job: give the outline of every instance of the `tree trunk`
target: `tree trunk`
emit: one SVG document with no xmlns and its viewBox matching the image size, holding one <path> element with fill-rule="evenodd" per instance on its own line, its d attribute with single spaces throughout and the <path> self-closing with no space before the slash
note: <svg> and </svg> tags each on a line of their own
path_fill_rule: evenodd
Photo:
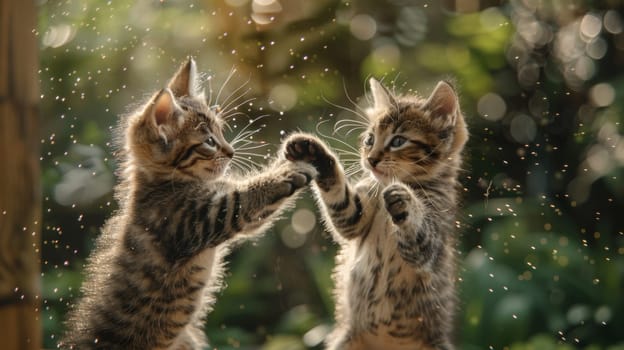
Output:
<svg viewBox="0 0 624 350">
<path fill-rule="evenodd" d="M 38 104 L 39 96 L 38 75 L 38 48 L 35 34 L 36 24 L 36 8 L 33 0 L 0 0 L 0 7 L 0 283 L 0 348 L 10 350 L 41 349 L 40 304 L 40 266 L 41 194 L 39 179 L 39 115 Z"/>
</svg>

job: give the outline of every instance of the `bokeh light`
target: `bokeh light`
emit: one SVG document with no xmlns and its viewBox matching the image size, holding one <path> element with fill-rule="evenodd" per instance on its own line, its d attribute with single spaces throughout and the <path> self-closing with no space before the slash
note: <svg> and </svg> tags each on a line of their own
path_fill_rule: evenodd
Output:
<svg viewBox="0 0 624 350">
<path fill-rule="evenodd" d="M 612 104 L 615 98 L 616 93 L 614 88 L 608 83 L 600 83 L 593 86 L 589 91 L 589 95 L 592 102 L 595 106 L 600 107 L 606 107 Z"/>
<path fill-rule="evenodd" d="M 532 142 L 536 136 L 537 130 L 535 121 L 531 117 L 524 114 L 519 113 L 512 118 L 510 124 L 510 132 L 512 137 L 516 142 L 524 144 Z"/>
<path fill-rule="evenodd" d="M 273 102 L 272 107 L 277 110 L 284 111 L 288 110 L 294 107 L 297 102 L 297 91 L 287 84 L 278 84 L 272 88 L 269 94 L 269 100 Z"/>
<path fill-rule="evenodd" d="M 349 26 L 351 33 L 357 38 L 361 40 L 368 40 L 374 37 L 376 33 L 377 29 L 377 25 L 375 20 L 371 16 L 364 14 L 358 14 L 351 19 Z"/>
<path fill-rule="evenodd" d="M 359 176 L 358 136 L 366 122 L 363 111 L 369 108 L 366 81 L 375 76 L 397 93 L 426 96 L 440 79 L 454 82 L 471 133 L 462 173 L 461 205 L 457 218 L 458 285 L 457 348 L 467 350 L 514 350 L 547 349 L 620 350 L 624 345 L 624 306 L 621 296 L 624 285 L 624 154 L 624 38 L 623 5 L 618 2 L 470 1 L 418 2 L 402 0 L 374 1 L 233 0 L 105 2 L 39 1 L 39 26 L 33 30 L 40 47 L 41 180 L 43 195 L 41 247 L 42 318 L 45 348 L 54 348 L 63 328 L 64 315 L 79 293 L 85 261 L 106 219 L 118 208 L 112 189 L 119 177 L 114 134 L 119 117 L 139 106 L 164 85 L 175 68 L 190 55 L 196 58 L 206 96 L 229 115 L 225 132 L 229 141 L 239 136 L 239 165 L 231 170 L 232 176 L 269 165 L 279 149 L 282 137 L 296 130 L 319 134 L 338 153 L 350 179 Z M 263 236 L 236 247 L 229 256 L 224 288 L 206 322 L 206 331 L 215 349 L 323 349 L 322 342 L 334 324 L 333 275 L 337 245 L 326 230 L 309 190 Z"/>
<path fill-rule="evenodd" d="M 503 98 L 499 95 L 495 93 L 487 93 L 480 98 L 478 102 L 477 109 L 478 113 L 484 118 L 490 120 L 495 121 L 499 120 L 504 117 L 506 110 L 506 104 Z"/>
</svg>

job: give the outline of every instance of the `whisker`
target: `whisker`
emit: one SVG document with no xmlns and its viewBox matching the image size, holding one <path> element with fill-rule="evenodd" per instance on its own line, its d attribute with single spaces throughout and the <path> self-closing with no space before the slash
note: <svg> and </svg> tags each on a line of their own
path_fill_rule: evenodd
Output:
<svg viewBox="0 0 624 350">
<path fill-rule="evenodd" d="M 344 157 L 346 158 L 341 157 L 340 160 L 344 163 L 349 164 L 349 166 L 353 165 L 354 164 L 360 165 L 360 158 L 354 158 Z"/>
<path fill-rule="evenodd" d="M 240 115 L 246 116 L 248 115 L 244 112 L 238 111 L 233 111 L 226 114 L 225 114 L 222 112 L 219 113 L 219 114 L 221 118 L 222 119 L 227 122 L 227 120 Z"/>
<path fill-rule="evenodd" d="M 263 154 L 256 153 L 250 152 L 241 152 L 238 150 L 237 149 L 236 154 L 240 155 L 251 156 L 264 158 L 266 156 Z"/>
<path fill-rule="evenodd" d="M 235 170 L 238 175 L 243 175 L 245 174 L 254 171 L 251 169 L 249 169 L 240 165 L 236 163 L 232 163 L 232 169 Z"/>
<path fill-rule="evenodd" d="M 334 134 L 338 133 L 344 128 L 350 128 L 350 129 L 345 135 L 345 136 L 349 136 L 352 132 L 359 130 L 364 130 L 368 128 L 368 124 L 361 122 L 353 120 L 339 120 L 334 126 Z"/>
<path fill-rule="evenodd" d="M 223 90 L 233 76 L 236 71 L 236 67 L 232 67 L 226 79 L 219 90 L 215 100 L 215 102 L 219 103 L 217 102 L 219 101 L 222 91 L 223 93 Z"/>
<path fill-rule="evenodd" d="M 336 147 L 331 147 L 335 150 L 340 154 L 343 155 L 352 156 L 359 159 L 360 158 L 360 154 L 355 152 L 351 150 L 348 150 Z"/>
<path fill-rule="evenodd" d="M 250 87 L 245 91 L 238 96 L 233 100 L 231 101 L 228 100 L 233 96 L 240 90 L 246 86 L 250 81 L 251 77 L 248 78 L 248 79 L 237 88 L 230 93 L 223 101 L 224 107 L 221 108 L 224 110 L 228 109 L 226 108 L 229 104 L 246 95 L 251 89 Z"/>
<path fill-rule="evenodd" d="M 396 75 L 392 80 L 391 82 L 393 91 L 393 93 L 396 93 L 397 86 L 397 82 L 401 73 L 399 70 Z"/>
<path fill-rule="evenodd" d="M 260 131 L 260 128 L 253 130 L 248 130 L 254 123 L 269 116 L 270 115 L 266 114 L 258 117 L 249 121 L 238 133 L 233 139 L 234 140 L 230 141 L 231 144 L 235 144 L 240 141 L 238 140 L 244 139 Z"/>
<path fill-rule="evenodd" d="M 353 114 L 361 118 L 366 122 L 370 120 L 369 119 L 366 115 L 361 114 L 360 112 L 341 105 L 339 105 L 330 101 L 322 95 L 323 96 L 321 96 L 324 101 L 325 102 L 334 107 Z"/>
<path fill-rule="evenodd" d="M 231 161 L 229 166 L 228 168 L 228 172 L 229 174 L 229 170 L 236 170 L 238 172 L 244 172 L 244 169 L 238 165 L 238 163 Z"/>
<path fill-rule="evenodd" d="M 222 117 L 223 119 L 227 119 L 232 117 L 232 114 L 229 114 L 229 112 L 234 111 L 238 111 L 238 108 L 243 105 L 250 102 L 255 100 L 256 98 L 254 97 L 252 97 L 245 100 L 237 105 L 226 110 L 225 108 L 222 112 Z"/>
<path fill-rule="evenodd" d="M 209 91 L 208 100 L 208 106 L 212 106 L 212 101 L 213 91 L 214 93 L 212 86 L 212 76 L 208 76 L 206 80 L 207 80 L 208 84 L 208 93 Z"/>
<path fill-rule="evenodd" d="M 241 167 L 243 167 L 248 170 L 252 170 L 253 168 L 252 164 L 251 164 L 247 162 L 242 158 L 238 157 L 234 157 L 233 159 L 232 157 L 232 164 L 236 164 Z"/>
<path fill-rule="evenodd" d="M 230 143 L 233 145 L 240 144 L 238 143 L 243 143 L 244 145 L 251 142 L 252 143 L 256 141 L 250 140 L 248 138 L 254 135 L 260 131 L 261 129 L 259 128 L 257 129 L 248 130 L 244 132 L 237 135 Z"/>
<path fill-rule="evenodd" d="M 236 152 L 234 157 L 232 158 L 235 158 L 239 160 L 250 161 L 254 161 L 249 157 L 263 158 L 263 159 L 267 157 L 265 156 L 267 155 L 250 152 Z"/>
<path fill-rule="evenodd" d="M 338 138 L 324 134 L 321 130 L 320 132 L 320 125 L 324 122 L 321 122 L 317 124 L 316 129 L 317 133 L 323 137 L 340 143 L 341 144 L 348 147 L 349 149 L 358 154 L 359 154 L 359 150 L 354 147 L 348 143 Z"/>
<path fill-rule="evenodd" d="M 235 157 L 236 158 L 232 158 L 231 164 L 235 165 L 236 166 L 242 171 L 248 172 L 251 171 L 255 170 L 254 167 L 247 163 Z"/>
<path fill-rule="evenodd" d="M 344 172 L 346 176 L 351 177 L 354 175 L 355 175 L 362 172 L 362 169 L 356 165 L 353 165 L 346 168 Z"/>
<path fill-rule="evenodd" d="M 245 141 L 246 143 L 242 146 L 243 147 L 239 146 L 235 149 L 238 151 L 245 151 L 263 148 L 265 147 L 269 147 L 271 145 L 268 143 L 252 141 Z"/>
<path fill-rule="evenodd" d="M 247 90 L 243 92 L 238 96 L 230 100 L 229 99 L 244 86 L 244 85 L 235 90 L 227 97 L 222 108 L 221 107 L 222 111 L 230 111 L 229 107 L 234 103 L 242 98 L 244 98 L 246 94 L 252 90 L 251 88 L 247 88 Z"/>
<path fill-rule="evenodd" d="M 356 114 L 358 114 L 366 121 L 370 120 L 366 117 L 366 111 L 359 106 L 350 96 L 347 90 L 345 80 L 343 77 L 343 88 L 345 95 L 349 101 L 353 104 L 359 113 L 356 112 Z"/>
<path fill-rule="evenodd" d="M 364 126 L 367 126 L 371 123 L 364 121 L 357 120 L 351 119 L 343 119 L 336 122 L 336 125 L 347 122 L 356 124 Z"/>
<path fill-rule="evenodd" d="M 221 121 L 226 128 L 227 128 L 228 132 L 233 132 L 233 129 L 229 122 L 227 120 L 223 118 L 221 118 Z"/>
<path fill-rule="evenodd" d="M 243 163 L 251 167 L 252 168 L 262 168 L 262 164 L 259 163 L 249 158 L 245 157 L 234 157 L 233 160 L 236 159 L 236 161 Z"/>
<path fill-rule="evenodd" d="M 356 168 L 361 168 L 360 164 L 358 161 L 354 160 L 347 160 L 342 162 L 345 163 L 346 166 L 345 169 Z"/>
<path fill-rule="evenodd" d="M 373 186 L 371 186 L 367 192 L 368 196 L 374 198 L 378 196 L 379 186 L 380 186 L 378 182 L 374 181 L 376 182 L 373 182 Z"/>
</svg>

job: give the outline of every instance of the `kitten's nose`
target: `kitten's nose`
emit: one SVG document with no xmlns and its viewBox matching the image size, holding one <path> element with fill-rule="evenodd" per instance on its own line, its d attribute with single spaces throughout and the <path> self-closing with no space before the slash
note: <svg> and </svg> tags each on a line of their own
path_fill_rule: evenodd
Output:
<svg viewBox="0 0 624 350">
<path fill-rule="evenodd" d="M 222 151 L 226 157 L 227 156 L 229 158 L 233 158 L 235 152 L 233 148 L 229 145 L 225 145 L 222 147 Z"/>
<path fill-rule="evenodd" d="M 374 168 L 376 167 L 376 166 L 380 161 L 380 160 L 376 158 L 368 157 L 367 159 L 370 165 Z"/>
</svg>

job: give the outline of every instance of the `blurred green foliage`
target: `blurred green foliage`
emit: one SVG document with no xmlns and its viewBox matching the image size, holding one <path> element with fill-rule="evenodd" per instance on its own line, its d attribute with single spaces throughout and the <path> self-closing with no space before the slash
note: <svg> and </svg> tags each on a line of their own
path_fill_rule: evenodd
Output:
<svg viewBox="0 0 624 350">
<path fill-rule="evenodd" d="M 41 98 L 44 124 L 41 161 L 44 197 L 42 266 L 44 345 L 51 349 L 62 332 L 64 312 L 78 294 L 83 264 L 104 221 L 117 206 L 112 195 L 113 174 L 116 168 L 112 136 L 118 115 L 128 112 L 158 90 L 188 54 L 194 56 L 206 77 L 206 91 L 217 103 L 245 113 L 232 121 L 231 138 L 252 119 L 269 114 L 256 124 L 262 131 L 254 137 L 276 150 L 281 133 L 298 129 L 323 133 L 340 150 L 357 144 L 357 132 L 331 129 L 339 120 L 356 119 L 359 110 L 366 107 L 365 80 L 374 75 L 400 92 L 426 95 L 440 78 L 456 82 L 472 136 L 466 153 L 463 211 L 458 220 L 461 306 L 457 318 L 457 342 L 460 349 L 564 349 L 624 349 L 624 300 L 624 181 L 624 111 L 624 24 L 621 1 L 591 1 L 541 2 L 445 1 L 237 0 L 104 2 L 100 1 L 41 1 L 38 29 L 34 32 L 41 41 Z M 226 285 L 205 325 L 214 348 L 318 349 L 331 326 L 333 309 L 331 273 L 336 247 L 324 230 L 309 194 L 296 206 L 316 213 L 316 225 L 305 232 L 296 232 L 290 212 L 260 239 L 239 246 L 230 256 Z M 344 163 L 358 162 L 356 155 L 344 153 Z M 264 164 L 264 150 L 251 159 Z M 232 68 L 237 71 L 222 89 Z"/>
</svg>

